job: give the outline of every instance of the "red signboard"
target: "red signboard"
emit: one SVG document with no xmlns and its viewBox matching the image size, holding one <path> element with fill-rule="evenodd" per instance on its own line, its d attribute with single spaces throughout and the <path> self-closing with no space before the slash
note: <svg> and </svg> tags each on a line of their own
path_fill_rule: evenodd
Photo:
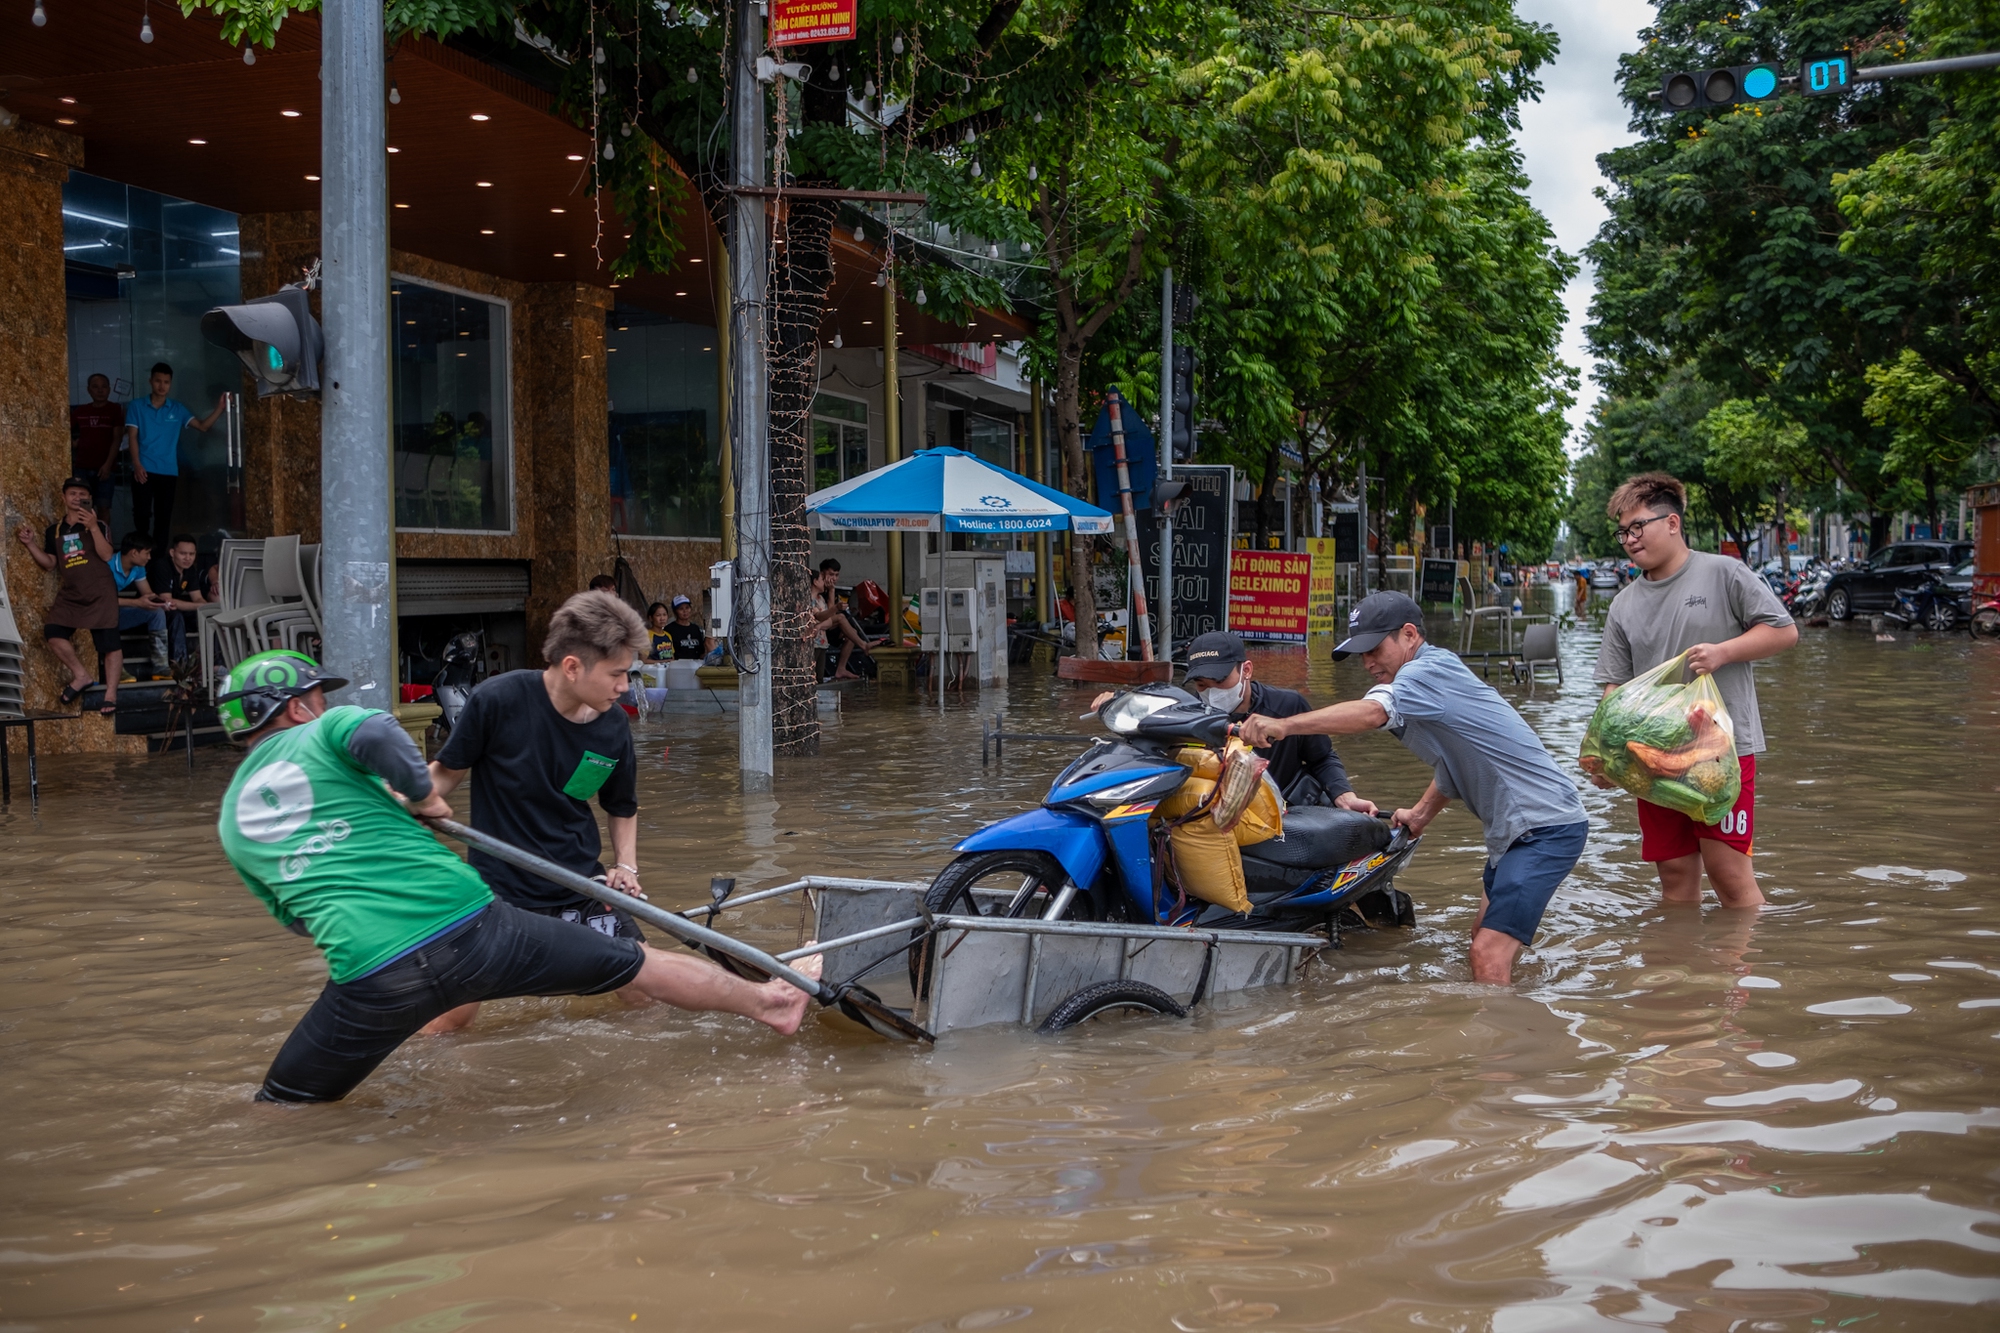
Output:
<svg viewBox="0 0 2000 1333">
<path fill-rule="evenodd" d="M 1243 550 L 1232 551 L 1228 621 L 1228 629 L 1243 638 L 1304 643 L 1306 639 L 1312 560 L 1310 553 Z"/>
<path fill-rule="evenodd" d="M 769 11 L 770 27 L 769 45 L 774 48 L 807 44 L 853 40 L 856 31 L 857 0 L 771 0 Z"/>
</svg>

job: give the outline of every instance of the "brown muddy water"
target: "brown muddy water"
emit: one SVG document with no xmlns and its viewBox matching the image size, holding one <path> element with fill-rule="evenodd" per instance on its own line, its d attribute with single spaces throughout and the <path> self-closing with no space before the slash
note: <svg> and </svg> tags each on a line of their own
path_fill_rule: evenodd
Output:
<svg viewBox="0 0 2000 1333">
<path fill-rule="evenodd" d="M 265 917 L 219 856 L 211 825 L 233 758 L 206 750 L 190 780 L 176 758 L 48 760 L 40 815 L 19 801 L 0 819 L 0 1329 L 187 1330 L 1136 1330 L 1394 1328 L 1967 1329 L 2000 1327 L 2000 936 L 2000 653 L 1991 645 L 1835 627 L 1759 673 L 1772 751 L 1762 768 L 1758 868 L 1774 907 L 1761 916 L 1659 908 L 1627 797 L 1585 789 L 1593 841 L 1509 992 L 1469 985 L 1462 955 L 1482 865 L 1475 823 L 1457 810 L 1440 819 L 1400 882 L 1420 903 L 1416 931 L 1367 934 L 1313 966 L 1300 984 L 1226 997 L 1188 1021 L 1113 1019 L 1046 1040 L 1009 1027 L 954 1034 L 932 1051 L 887 1045 L 817 1021 L 789 1041 L 742 1022 L 579 999 L 490 1005 L 468 1036 L 413 1041 L 343 1105 L 283 1110 L 249 1102 L 265 1065 L 324 977 L 318 955 Z M 1080 694 L 1023 672 L 1008 687 L 946 708 L 855 698 L 817 760 L 788 763 L 772 796 L 735 793 L 733 723 L 681 716 L 643 724 L 642 860 L 656 901 L 696 902 L 712 872 L 736 872 L 746 889 L 812 872 L 927 876 L 965 832 L 1036 801 L 1064 752 L 1023 743 L 982 771 L 978 719 L 1004 706 L 1021 729 L 1079 728 Z M 1521 706 L 1568 768 L 1591 703 L 1589 628 L 1565 635 L 1568 686 Z M 1365 796 L 1408 804 L 1426 774 L 1380 734 L 1342 746 Z M 1269 653 L 1259 670 L 1331 701 L 1365 687 L 1359 669 Z M 794 942 L 794 911 L 751 909 L 748 936 L 770 946 Z"/>
</svg>

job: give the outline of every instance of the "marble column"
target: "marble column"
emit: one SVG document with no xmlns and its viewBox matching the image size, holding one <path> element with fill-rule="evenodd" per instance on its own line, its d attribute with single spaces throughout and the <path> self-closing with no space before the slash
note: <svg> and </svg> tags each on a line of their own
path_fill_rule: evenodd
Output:
<svg viewBox="0 0 2000 1333">
<path fill-rule="evenodd" d="M 535 351 L 514 364 L 515 402 L 533 446 L 516 470 L 520 525 L 531 533 L 533 554 L 527 625 L 530 654 L 539 663 L 539 646 L 553 611 L 573 593 L 583 590 L 592 576 L 611 571 L 613 556 L 610 537 L 605 318 L 615 295 L 607 289 L 572 283 L 531 284 L 522 303 L 527 345 Z"/>
</svg>

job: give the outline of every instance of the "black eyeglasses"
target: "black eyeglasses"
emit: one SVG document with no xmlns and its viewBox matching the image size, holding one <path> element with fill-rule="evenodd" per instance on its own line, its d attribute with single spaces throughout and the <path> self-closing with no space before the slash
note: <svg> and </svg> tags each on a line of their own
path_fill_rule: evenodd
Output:
<svg viewBox="0 0 2000 1333">
<path fill-rule="evenodd" d="M 1657 514 L 1614 529 L 1613 536 L 1621 545 L 1641 534 L 1644 527 L 1651 523 L 1674 516 L 1670 514 Z"/>
</svg>

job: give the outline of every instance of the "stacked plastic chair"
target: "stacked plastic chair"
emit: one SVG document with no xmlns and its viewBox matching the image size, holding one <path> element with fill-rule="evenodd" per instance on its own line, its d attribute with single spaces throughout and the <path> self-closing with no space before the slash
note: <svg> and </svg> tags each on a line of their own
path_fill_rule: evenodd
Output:
<svg viewBox="0 0 2000 1333">
<path fill-rule="evenodd" d="M 316 646 L 323 635 L 320 590 L 320 546 L 302 544 L 296 534 L 253 541 L 225 541 L 218 573 L 218 605 L 201 616 L 204 677 L 213 683 L 229 666 L 253 654 L 273 648 L 305 649 Z"/>
</svg>

